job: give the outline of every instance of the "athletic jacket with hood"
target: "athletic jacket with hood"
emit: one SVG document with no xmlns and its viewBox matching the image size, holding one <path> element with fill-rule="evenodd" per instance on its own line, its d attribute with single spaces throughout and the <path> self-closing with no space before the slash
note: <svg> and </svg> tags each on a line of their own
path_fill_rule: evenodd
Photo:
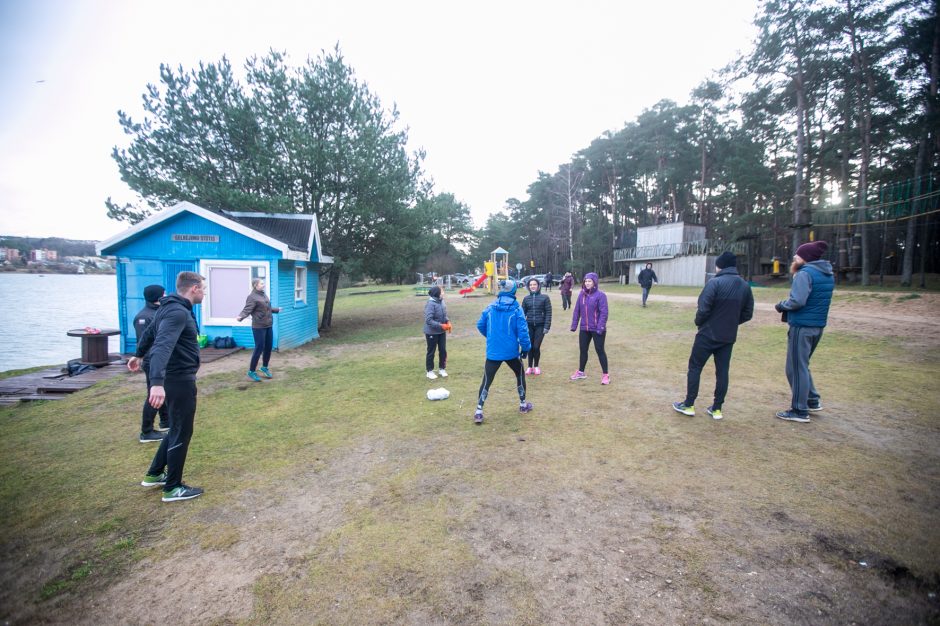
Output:
<svg viewBox="0 0 940 626">
<path fill-rule="evenodd" d="M 136 356 L 142 357 L 149 352 L 150 363 L 149 374 L 151 385 L 163 386 L 166 379 L 177 380 L 194 380 L 200 364 L 198 337 L 199 332 L 190 301 L 174 293 L 163 298 L 151 324 L 147 327 L 137 347 Z"/>
<path fill-rule="evenodd" d="M 590 272 L 585 275 L 584 280 L 592 279 L 594 284 L 590 291 L 586 289 L 583 282 L 581 291 L 574 305 L 571 326 L 572 332 L 580 326 L 581 330 L 600 333 L 606 332 L 606 325 L 608 317 L 608 307 L 606 295 L 598 289 L 598 277 L 596 273 Z"/>
<path fill-rule="evenodd" d="M 508 360 L 519 358 L 520 350 L 527 352 L 532 346 L 524 313 L 515 298 L 515 288 L 510 292 L 501 292 L 495 302 L 491 303 L 482 313 L 477 323 L 477 327 L 480 333 L 486 337 L 486 359 L 491 360 Z"/>
</svg>

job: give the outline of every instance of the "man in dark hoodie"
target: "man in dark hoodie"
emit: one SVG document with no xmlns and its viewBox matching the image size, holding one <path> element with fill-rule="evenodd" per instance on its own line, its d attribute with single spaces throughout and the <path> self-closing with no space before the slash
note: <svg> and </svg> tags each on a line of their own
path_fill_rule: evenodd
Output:
<svg viewBox="0 0 940 626">
<path fill-rule="evenodd" d="M 644 269 L 638 274 L 638 281 L 642 290 L 642 306 L 646 308 L 646 304 L 649 293 L 654 283 L 658 285 L 658 279 L 652 268 L 652 263 L 647 263 Z"/>
<path fill-rule="evenodd" d="M 158 411 L 150 405 L 149 398 L 151 384 L 149 374 L 149 360 L 148 355 L 144 355 L 142 366 L 145 376 L 147 388 L 147 395 L 143 405 L 141 427 L 139 438 L 140 443 L 160 442 L 164 438 L 164 434 L 169 428 L 169 421 L 166 406 L 161 406 Z M 145 306 L 135 315 L 133 324 L 138 346 L 146 330 L 151 323 L 159 307 L 159 300 L 166 294 L 163 285 L 148 285 L 144 290 Z M 155 428 L 154 421 L 159 413 L 159 427 Z"/>
<path fill-rule="evenodd" d="M 730 252 L 723 252 L 716 261 L 717 272 L 714 278 L 708 281 L 699 296 L 695 322 L 698 329 L 689 360 L 687 378 L 687 393 L 684 401 L 672 403 L 674 410 L 688 416 L 695 416 L 694 403 L 698 394 L 701 372 L 709 357 L 713 357 L 716 370 L 716 384 L 713 403 L 705 411 L 716 420 L 722 419 L 722 408 L 729 383 L 730 361 L 739 326 L 752 318 L 754 306 L 753 294 L 748 283 L 741 278 L 736 267 L 736 256 Z"/>
<path fill-rule="evenodd" d="M 198 339 L 199 330 L 193 311 L 193 306 L 201 303 L 204 297 L 204 278 L 195 272 L 182 272 L 177 276 L 176 292 L 162 299 L 160 307 L 138 346 L 136 355 L 128 362 L 128 368 L 136 372 L 140 367 L 140 358 L 150 350 L 150 404 L 157 410 L 166 403 L 170 419 L 170 431 L 161 442 L 147 474 L 141 484 L 146 487 L 163 486 L 163 501 L 168 502 L 191 499 L 202 495 L 203 489 L 184 485 L 182 477 L 189 444 L 193 431 L 197 392 L 196 375 L 200 362 Z"/>
<path fill-rule="evenodd" d="M 826 325 L 834 287 L 834 278 L 831 263 L 822 258 L 828 248 L 826 241 L 815 241 L 799 246 L 791 264 L 792 282 L 789 298 L 775 305 L 777 311 L 785 314 L 789 326 L 786 368 L 786 375 L 791 388 L 791 407 L 787 410 L 777 412 L 776 417 L 784 420 L 805 423 L 810 422 L 809 413 L 822 410 L 820 395 L 815 388 L 809 366 L 809 361 L 819 343 Z"/>
</svg>

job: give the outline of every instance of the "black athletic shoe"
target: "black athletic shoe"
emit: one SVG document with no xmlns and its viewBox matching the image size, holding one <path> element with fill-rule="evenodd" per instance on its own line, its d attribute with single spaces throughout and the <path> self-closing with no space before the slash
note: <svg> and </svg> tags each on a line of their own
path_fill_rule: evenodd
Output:
<svg viewBox="0 0 940 626">
<path fill-rule="evenodd" d="M 152 431 L 148 433 L 141 433 L 139 437 L 139 443 L 158 443 L 163 440 L 165 434 L 160 432 Z"/>
<path fill-rule="evenodd" d="M 169 502 L 192 499 L 200 496 L 204 493 L 203 489 L 196 487 L 190 487 L 183 484 L 169 491 L 165 490 L 163 491 L 162 502 Z"/>
<path fill-rule="evenodd" d="M 822 407 L 820 400 L 814 401 L 808 401 L 808 410 L 811 412 L 817 412 L 823 410 L 823 405 Z"/>
<path fill-rule="evenodd" d="M 166 432 L 170 430 L 169 424 L 160 423 L 160 424 L 153 427 L 155 431 L 160 432 Z"/>
<path fill-rule="evenodd" d="M 803 423 L 808 423 L 811 421 L 809 415 L 802 415 L 790 410 L 780 411 L 776 413 L 776 417 L 784 420 Z"/>
</svg>

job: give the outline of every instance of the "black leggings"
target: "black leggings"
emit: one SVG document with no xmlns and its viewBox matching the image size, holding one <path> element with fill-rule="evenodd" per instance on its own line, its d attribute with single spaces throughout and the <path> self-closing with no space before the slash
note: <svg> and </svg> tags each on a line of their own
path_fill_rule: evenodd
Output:
<svg viewBox="0 0 940 626">
<path fill-rule="evenodd" d="M 434 359 L 435 349 L 438 353 L 439 365 L 439 369 L 446 369 L 447 354 L 446 349 L 446 333 L 442 333 L 432 335 L 426 334 L 427 347 L 426 360 L 426 371 L 432 371 L 434 368 Z"/>
<path fill-rule="evenodd" d="M 579 344 L 580 350 L 579 371 L 584 372 L 588 358 L 588 347 L 593 338 L 594 345 L 602 370 L 604 374 L 608 373 L 608 362 L 606 353 L 604 348 L 604 344 L 606 333 L 597 333 L 593 331 L 586 331 L 582 329 L 579 333 Z"/>
<path fill-rule="evenodd" d="M 566 310 L 572 306 L 571 301 L 571 292 L 562 292 L 561 294 L 562 298 L 563 310 Z"/>
<path fill-rule="evenodd" d="M 497 371 L 504 361 L 512 370 L 516 374 L 517 390 L 519 394 L 520 402 L 524 402 L 526 397 L 526 383 L 521 360 L 518 358 L 506 360 L 493 360 L 487 359 L 485 362 L 483 379 L 481 383 L 477 408 L 482 410 L 491 385 Z"/>
<path fill-rule="evenodd" d="M 260 357 L 262 360 L 262 366 L 267 367 L 269 363 L 273 344 L 273 327 L 265 328 L 252 328 L 255 347 L 251 357 L 249 371 L 255 371 Z"/>
<path fill-rule="evenodd" d="M 541 345 L 544 338 L 545 329 L 543 325 L 536 325 L 528 324 L 528 328 L 531 342 L 531 348 L 528 354 L 528 367 L 538 367 L 541 353 Z"/>
<path fill-rule="evenodd" d="M 162 439 L 148 471 L 148 475 L 159 475 L 166 468 L 167 474 L 164 490 L 169 491 L 182 484 L 183 471 L 193 430 L 197 401 L 197 389 L 195 380 L 186 380 L 180 381 L 166 380 L 164 383 L 165 399 L 170 421 L 170 429 L 166 436 Z"/>
</svg>

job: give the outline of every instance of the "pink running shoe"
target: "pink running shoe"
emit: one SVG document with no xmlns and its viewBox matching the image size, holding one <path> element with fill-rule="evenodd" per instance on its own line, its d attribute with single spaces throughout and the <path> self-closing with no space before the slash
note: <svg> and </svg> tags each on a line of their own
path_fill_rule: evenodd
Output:
<svg viewBox="0 0 940 626">
<path fill-rule="evenodd" d="M 534 373 L 534 369 L 530 367 L 525 369 L 525 375 L 531 375 Z"/>
<path fill-rule="evenodd" d="M 609 374 L 605 373 L 602 377 L 601 382 L 602 385 L 609 385 L 610 381 Z"/>
<path fill-rule="evenodd" d="M 582 371 L 579 370 L 574 373 L 570 376 L 570 380 L 575 381 L 573 380 L 577 380 L 586 379 L 587 378 L 586 374 Z"/>
<path fill-rule="evenodd" d="M 542 374 L 541 369 L 538 367 L 536 367 L 535 366 L 533 374 L 537 376 Z"/>
</svg>

